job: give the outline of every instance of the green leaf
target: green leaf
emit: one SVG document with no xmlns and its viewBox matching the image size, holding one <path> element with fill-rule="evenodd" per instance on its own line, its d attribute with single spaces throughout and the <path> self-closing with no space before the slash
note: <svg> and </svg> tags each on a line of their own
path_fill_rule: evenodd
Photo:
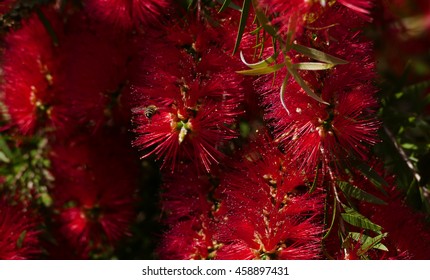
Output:
<svg viewBox="0 0 430 280">
<path fill-rule="evenodd" d="M 293 64 L 293 67 L 298 70 L 308 70 L 313 71 L 330 69 L 335 66 L 332 64 L 317 62 L 303 62 L 299 63 Z"/>
<path fill-rule="evenodd" d="M 364 163 L 360 161 L 356 161 L 355 160 L 354 165 L 365 177 L 369 179 L 374 186 L 379 190 L 386 195 L 387 195 L 387 193 L 383 187 L 387 187 L 388 183 L 371 167 Z"/>
<path fill-rule="evenodd" d="M 381 234 L 382 227 L 372 222 L 367 218 L 356 211 L 355 210 L 344 205 L 342 205 L 346 212 L 347 213 L 341 213 L 343 220 L 350 224 L 359 228 L 361 228 L 371 230 L 377 233 Z"/>
<path fill-rule="evenodd" d="M 263 68 L 258 68 L 246 70 L 237 71 L 235 72 L 241 74 L 246 75 L 253 75 L 251 76 L 257 75 L 261 75 L 273 73 L 283 68 L 286 65 L 283 63 L 281 64 L 276 64 L 272 66 L 267 66 Z"/>
<path fill-rule="evenodd" d="M 241 50 L 240 55 L 241 61 L 248 67 L 254 69 L 262 68 L 266 67 L 270 64 L 276 61 L 277 54 L 274 54 L 268 58 L 256 63 L 247 63 L 243 55 L 243 53 Z"/>
<path fill-rule="evenodd" d="M 430 87 L 430 80 L 426 80 L 426 81 L 421 82 L 411 85 L 404 87 L 402 90 L 404 94 L 409 94 L 407 95 L 414 94 L 419 94 L 423 92 Z"/>
<path fill-rule="evenodd" d="M 231 0 L 224 0 L 224 3 L 223 0 L 217 0 L 218 3 L 222 4 L 222 6 L 219 11 L 220 14 L 222 12 L 228 7 L 238 11 L 241 11 L 241 8 L 234 3 L 231 2 Z"/>
<path fill-rule="evenodd" d="M 287 73 L 288 74 L 284 77 L 280 90 L 280 97 L 281 103 L 285 110 L 286 110 L 288 115 L 290 114 L 290 113 L 285 103 L 284 96 L 285 96 L 285 92 L 287 84 L 289 78 L 289 74 Z"/>
<path fill-rule="evenodd" d="M 244 31 L 249 14 L 251 2 L 251 0 L 244 0 L 242 8 L 241 14 L 238 31 L 235 44 L 233 51 L 233 54 L 235 54 L 240 44 Z"/>
<path fill-rule="evenodd" d="M 388 251 L 388 248 L 380 242 L 387 236 L 387 233 L 384 233 L 372 238 L 372 237 L 369 236 L 361 233 L 355 232 L 351 232 L 350 234 L 353 239 L 360 242 L 362 244 L 360 250 L 359 255 L 365 254 L 368 251 L 372 249 L 376 249 L 386 251 Z"/>
<path fill-rule="evenodd" d="M 259 22 L 266 32 L 275 38 L 278 36 L 276 29 L 270 24 L 270 22 L 264 13 L 259 7 L 258 1 L 257 0 L 253 0 L 253 5 L 256 16 Z"/>
<path fill-rule="evenodd" d="M 364 191 L 357 187 L 346 182 L 339 182 L 338 186 L 342 191 L 345 195 L 355 198 L 359 200 L 369 202 L 375 204 L 384 205 L 388 204 L 386 202 L 371 194 Z"/>
<path fill-rule="evenodd" d="M 320 169 L 321 164 L 318 164 L 318 165 L 315 172 L 315 176 L 311 187 L 309 191 L 309 194 L 314 193 L 312 192 L 316 189 L 318 178 L 319 172 L 318 172 Z"/>
<path fill-rule="evenodd" d="M 51 196 L 47 193 L 43 193 L 40 195 L 40 199 L 43 204 L 45 207 L 49 207 L 53 204 L 53 200 Z"/>
<path fill-rule="evenodd" d="M 316 49 L 296 44 L 292 44 L 292 49 L 310 58 L 314 59 L 318 61 L 327 63 L 335 65 L 343 64 L 347 64 L 349 62 L 331 55 L 325 53 Z"/>
<path fill-rule="evenodd" d="M 9 163 L 10 161 L 11 160 L 7 157 L 3 151 L 0 151 L 0 161 L 1 161 L 5 163 Z"/>
<path fill-rule="evenodd" d="M 9 148 L 9 147 L 3 137 L 0 134 L 0 152 L 1 150 L 8 159 L 14 158 L 13 157 L 13 155 L 10 149 Z"/>
<path fill-rule="evenodd" d="M 312 98 L 319 102 L 324 104 L 329 105 L 329 104 L 320 97 L 313 92 L 313 91 L 308 85 L 301 77 L 298 73 L 296 69 L 293 68 L 291 64 L 289 66 L 287 63 L 287 68 L 290 74 L 292 75 L 295 80 L 308 95 Z"/>
<path fill-rule="evenodd" d="M 38 17 L 42 23 L 46 30 L 50 36 L 53 42 L 54 47 L 55 46 L 58 46 L 59 42 L 58 37 L 55 32 L 51 24 L 44 14 L 43 13 L 37 6 L 35 10 Z"/>
<path fill-rule="evenodd" d="M 16 247 L 18 248 L 22 248 L 23 243 L 26 236 L 27 232 L 25 229 L 24 231 L 22 231 L 18 238 L 16 242 Z"/>
<path fill-rule="evenodd" d="M 221 7 L 219 11 L 220 14 L 222 12 L 230 5 L 231 1 L 232 0 L 225 0 Z"/>
<path fill-rule="evenodd" d="M 328 230 L 322 238 L 323 240 L 327 238 L 329 235 L 333 227 L 334 223 L 336 219 L 336 215 L 337 201 L 335 197 L 334 199 L 333 208 L 332 219 L 331 224 Z"/>
<path fill-rule="evenodd" d="M 400 146 L 402 146 L 402 148 L 409 150 L 418 150 L 418 146 L 416 144 L 412 143 L 404 143 Z"/>
</svg>

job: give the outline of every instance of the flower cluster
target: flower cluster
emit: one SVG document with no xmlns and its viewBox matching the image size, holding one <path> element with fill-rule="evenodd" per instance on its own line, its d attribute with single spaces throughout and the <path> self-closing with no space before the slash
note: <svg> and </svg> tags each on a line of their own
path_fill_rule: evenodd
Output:
<svg viewBox="0 0 430 280">
<path fill-rule="evenodd" d="M 429 1 L 335 0 L 243 0 L 227 1 L 201 0 L 152 0 L 24 1 L 10 0 L 0 4 L 0 106 L 0 259 L 113 259 L 118 258 L 286 260 L 291 259 L 429 259 L 430 240 L 426 219 L 430 212 L 428 168 L 430 132 L 428 97 L 430 70 L 428 61 Z M 399 50 L 406 53 L 409 48 L 418 54 L 398 55 Z M 393 47 L 388 47 L 387 38 L 391 38 Z"/>
</svg>

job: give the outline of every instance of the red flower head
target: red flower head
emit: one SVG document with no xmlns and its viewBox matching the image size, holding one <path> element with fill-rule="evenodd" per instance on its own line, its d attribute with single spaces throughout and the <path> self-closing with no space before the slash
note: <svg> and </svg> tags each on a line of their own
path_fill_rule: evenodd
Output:
<svg viewBox="0 0 430 280">
<path fill-rule="evenodd" d="M 165 183 L 162 186 L 162 208 L 166 216 L 164 223 L 170 226 L 169 230 L 164 233 L 161 244 L 158 250 L 160 257 L 164 259 L 208 259 L 213 258 L 214 251 L 217 247 L 216 242 L 213 238 L 213 234 L 216 229 L 213 224 L 213 217 L 216 210 L 216 204 L 212 197 L 212 195 L 215 185 L 205 176 L 197 176 L 193 168 L 189 168 L 182 170 L 181 175 L 174 174 L 167 178 Z"/>
<path fill-rule="evenodd" d="M 300 35 L 309 18 L 313 19 L 316 14 L 320 13 L 323 9 L 319 0 L 312 0 L 308 1 L 304 0 L 292 0 L 288 1 L 278 0 L 258 0 L 259 5 L 262 10 L 267 11 L 271 18 L 271 23 L 277 28 L 279 33 L 283 36 L 290 32 L 294 33 L 294 37 Z"/>
<path fill-rule="evenodd" d="M 9 205 L 6 199 L 4 197 L 0 199 L 0 260 L 12 260 L 29 259 L 37 257 L 40 253 L 39 242 L 38 237 L 40 232 L 36 228 L 37 224 L 36 221 L 26 209 L 23 209 L 22 205 Z"/>
<path fill-rule="evenodd" d="M 301 167 L 308 171 L 314 170 L 320 162 L 324 165 L 348 163 L 351 159 L 358 158 L 366 159 L 368 155 L 368 147 L 376 143 L 379 124 L 376 118 L 376 112 L 378 105 L 375 95 L 375 89 L 371 82 L 374 77 L 374 63 L 369 54 L 372 50 L 370 44 L 363 40 L 359 33 L 353 33 L 349 26 L 345 27 L 334 23 L 343 21 L 347 16 L 350 20 L 349 25 L 356 26 L 359 21 L 355 15 L 339 5 L 330 9 L 311 26 L 333 26 L 322 31 L 318 32 L 310 28 L 298 41 L 307 44 L 312 40 L 307 36 L 312 36 L 313 40 L 312 44 L 322 51 L 346 59 L 349 64 L 339 65 L 327 71 L 301 71 L 301 75 L 314 92 L 318 93 L 326 103 L 321 103 L 308 96 L 292 77 L 288 81 L 284 97 L 285 109 L 279 97 L 279 88 L 273 88 L 271 78 L 261 88 L 267 110 L 265 117 L 270 121 L 274 128 L 276 140 L 279 141 L 293 161 L 301 162 Z M 282 83 L 285 73 L 281 71 L 277 76 L 278 84 Z M 299 60 L 310 61 L 305 58 L 296 55 L 294 60 Z"/>
<path fill-rule="evenodd" d="M 207 172 L 213 163 L 218 163 L 223 154 L 217 149 L 228 140 L 233 138 L 237 135 L 231 128 L 236 122 L 237 117 L 242 113 L 240 106 L 243 100 L 242 82 L 243 78 L 234 72 L 237 61 L 230 57 L 220 41 L 213 41 L 217 36 L 218 30 L 202 24 L 195 23 L 187 28 L 176 26 L 170 30 L 169 37 L 165 37 L 148 39 L 143 52 L 145 58 L 138 72 L 144 74 L 133 81 L 136 89 L 132 97 L 135 101 L 134 116 L 135 132 L 139 135 L 133 144 L 145 152 L 144 157 L 155 154 L 158 160 L 163 159 L 163 166 L 171 165 L 173 170 L 177 162 L 195 160 L 196 165 L 204 167 Z"/>
<path fill-rule="evenodd" d="M 163 12 L 171 5 L 172 0 L 88 0 L 85 4 L 88 9 L 90 15 L 102 21 L 104 21 L 122 29 L 130 29 L 134 27 L 139 27 L 141 24 L 146 26 L 154 22 L 158 22 L 158 19 Z"/>
<path fill-rule="evenodd" d="M 236 168 L 227 173 L 221 180 L 218 195 L 221 202 L 218 230 L 215 236 L 219 243 L 224 245 L 216 252 L 216 259 L 314 259 L 319 257 L 320 251 L 320 240 L 322 232 L 322 227 L 317 218 L 322 212 L 322 194 L 315 192 L 309 196 L 300 171 L 284 161 L 285 157 L 273 144 L 270 139 L 261 137 L 253 148 L 244 157 L 242 161 L 236 164 Z"/>
<path fill-rule="evenodd" d="M 4 84 L 2 86 L 5 95 L 4 102 L 7 107 L 13 121 L 24 134 L 32 133 L 38 124 L 46 120 L 52 123 L 58 123 L 61 118 L 53 109 L 54 97 L 54 87 L 57 83 L 58 65 L 58 50 L 54 45 L 53 40 L 50 36 L 40 20 L 35 14 L 22 23 L 22 28 L 18 30 L 10 32 L 5 38 L 6 46 L 3 55 Z M 59 29 L 61 25 L 58 18 L 50 12 L 45 14 L 49 19 L 55 31 Z"/>
<path fill-rule="evenodd" d="M 113 96 L 120 90 L 121 84 L 125 81 L 126 63 L 129 52 L 127 50 L 125 46 L 127 45 L 126 37 L 119 34 L 113 35 L 106 31 L 105 26 L 97 24 L 90 20 L 88 15 L 81 13 L 68 18 L 68 23 L 66 36 L 60 47 L 64 57 L 62 62 L 61 85 L 59 89 L 61 102 L 68 105 L 64 107 L 65 113 L 69 118 L 72 126 L 91 123 L 90 124 L 98 127 L 105 122 L 110 113 L 108 109 L 110 103 L 114 104 Z"/>
<path fill-rule="evenodd" d="M 58 221 L 62 235 L 84 256 L 89 250 L 98 249 L 105 244 L 112 244 L 128 234 L 128 227 L 134 218 L 134 196 L 137 174 L 136 163 L 127 146 L 127 142 L 111 133 L 103 133 L 92 138 L 86 137 L 73 139 L 66 144 L 54 146 L 51 157 L 56 184 L 54 191 L 55 207 L 59 212 Z"/>
</svg>

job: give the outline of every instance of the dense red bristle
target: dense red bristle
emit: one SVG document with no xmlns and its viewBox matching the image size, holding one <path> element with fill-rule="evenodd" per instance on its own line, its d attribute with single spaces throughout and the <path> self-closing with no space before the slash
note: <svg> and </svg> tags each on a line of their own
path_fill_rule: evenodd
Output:
<svg viewBox="0 0 430 280">
<path fill-rule="evenodd" d="M 62 234 L 70 244 L 75 247 L 77 253 L 85 257 L 90 250 L 97 249 L 104 241 L 113 244 L 123 237 L 129 234 L 128 228 L 134 218 L 134 193 L 136 189 L 136 162 L 121 136 L 117 136 L 112 132 L 102 132 L 89 138 L 85 135 L 68 140 L 67 143 L 54 145 L 51 157 L 53 168 L 53 173 L 56 178 L 54 193 L 55 207 L 59 214 L 56 218 Z"/>
<path fill-rule="evenodd" d="M 38 222 L 34 215 L 20 203 L 13 205 L 11 205 L 5 197 L 0 197 L 0 260 L 12 260 L 33 259 L 41 256 L 41 250 L 39 238 L 41 231 L 37 228 Z"/>
</svg>

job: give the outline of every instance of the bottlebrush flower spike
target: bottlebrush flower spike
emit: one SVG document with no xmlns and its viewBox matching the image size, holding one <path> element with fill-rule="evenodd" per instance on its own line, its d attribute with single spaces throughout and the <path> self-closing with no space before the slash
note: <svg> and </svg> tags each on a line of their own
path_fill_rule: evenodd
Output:
<svg viewBox="0 0 430 280">
<path fill-rule="evenodd" d="M 234 169 L 227 173 L 223 177 L 217 190 L 217 198 L 221 201 L 221 205 L 219 218 L 218 230 L 215 237 L 222 246 L 216 253 L 216 259 L 315 259 L 319 257 L 322 228 L 318 218 L 322 213 L 323 198 L 321 193 L 315 191 L 311 196 L 307 192 L 302 173 L 292 165 L 285 161 L 285 157 L 274 145 L 271 140 L 260 137 L 257 145 L 244 154 L 242 161 L 237 163 Z"/>
<path fill-rule="evenodd" d="M 277 0 L 257 0 L 259 6 L 263 11 L 267 11 L 268 15 L 272 16 L 271 24 L 276 27 L 279 33 L 284 36 L 291 31 L 294 37 L 300 35 L 309 17 L 322 11 L 322 7 L 318 0 L 312 0 L 308 1 L 304 0 L 293 0 L 289 1 Z"/>
<path fill-rule="evenodd" d="M 197 176 L 192 166 L 181 170 L 181 175 L 174 174 L 167 177 L 162 187 L 162 209 L 166 216 L 163 222 L 170 227 L 168 231 L 164 233 L 161 243 L 158 249 L 158 253 L 162 259 L 212 259 L 217 248 L 217 244 L 213 237 L 215 229 L 213 222 L 213 218 L 216 210 L 216 204 L 212 197 L 214 189 L 214 185 L 207 176 Z"/>
<path fill-rule="evenodd" d="M 61 122 L 61 114 L 57 114 L 53 108 L 55 107 L 54 92 L 53 86 L 57 83 L 58 65 L 58 51 L 47 31 L 38 17 L 34 14 L 28 20 L 23 22 L 21 29 L 11 32 L 5 37 L 6 46 L 3 55 L 3 63 L 4 81 L 1 88 L 4 92 L 4 102 L 7 107 L 13 123 L 17 125 L 23 134 L 33 133 L 37 125 L 44 121 L 55 123 Z M 58 18 L 51 12 L 45 14 L 50 20 L 54 30 L 59 30 L 61 25 Z"/>
<path fill-rule="evenodd" d="M 55 200 L 55 207 L 59 214 L 57 218 L 61 233 L 83 258 L 91 250 L 98 249 L 101 244 L 113 244 L 121 238 L 129 234 L 128 228 L 134 218 L 134 194 L 136 186 L 137 170 L 136 162 L 122 138 L 117 136 L 113 132 L 104 132 L 90 138 L 86 136 L 69 140 L 66 144 L 56 144 L 53 148 L 51 157 L 53 169 L 53 174 L 56 178 L 56 182 L 53 196 Z"/>
<path fill-rule="evenodd" d="M 154 22 L 158 22 L 158 18 L 163 14 L 172 2 L 171 0 L 89 0 L 85 2 L 85 4 L 88 10 L 89 14 L 101 21 L 104 21 L 117 27 L 124 29 L 130 29 L 134 27 L 138 28 L 141 25 L 146 26 Z"/>
<path fill-rule="evenodd" d="M 0 260 L 19 260 L 36 258 L 41 252 L 39 245 L 39 238 L 40 231 L 36 229 L 37 223 L 30 213 L 24 209 L 21 204 L 10 206 L 4 197 L 0 199 Z"/>
<path fill-rule="evenodd" d="M 165 36 L 147 39 L 142 52 L 145 58 L 138 72 L 144 74 L 134 79 L 133 84 L 136 89 L 131 98 L 135 100 L 134 116 L 133 120 L 138 137 L 132 144 L 145 152 L 143 158 L 154 154 L 158 160 L 163 160 L 163 167 L 170 165 L 173 171 L 179 161 L 193 161 L 198 167 L 202 167 L 209 172 L 212 164 L 217 163 L 222 157 L 222 153 L 218 151 L 218 147 L 237 135 L 231 128 L 236 122 L 237 117 L 243 112 L 240 108 L 243 101 L 243 78 L 234 72 L 239 62 L 231 57 L 223 48 L 223 41 L 213 41 L 219 31 L 198 22 L 188 27 L 176 26 L 169 30 L 167 41 Z"/>
<path fill-rule="evenodd" d="M 126 68 L 126 63 L 129 53 L 125 46 L 128 42 L 126 37 L 121 34 L 115 34 L 114 36 L 105 30 L 105 26 L 96 23 L 83 13 L 78 13 L 68 18 L 67 33 L 60 47 L 63 56 L 61 74 L 59 78 L 61 85 L 57 99 L 60 99 L 62 104 L 68 104 L 63 108 L 64 114 L 68 116 L 71 126 L 87 125 L 90 124 L 97 128 L 101 126 L 110 116 L 109 105 L 112 100 L 112 96 L 119 90 L 121 83 L 125 82 Z"/>
<path fill-rule="evenodd" d="M 353 12 L 341 6 L 331 6 L 297 40 L 304 45 L 311 43 L 322 51 L 345 59 L 350 63 L 343 65 L 338 65 L 330 70 L 320 71 L 301 71 L 300 73 L 308 85 L 329 105 L 318 102 L 308 96 L 293 78 L 288 79 L 283 99 L 289 111 L 286 111 L 279 97 L 279 88 L 273 88 L 271 79 L 261 79 L 259 86 L 266 109 L 265 116 L 273 126 L 276 140 L 284 147 L 287 154 L 295 161 L 300 162 L 305 170 L 311 172 L 321 163 L 324 168 L 330 165 L 347 164 L 350 159 L 357 158 L 367 159 L 369 147 L 378 142 L 377 131 L 381 123 L 375 118 L 378 105 L 375 95 L 376 89 L 371 83 L 374 78 L 374 62 L 369 54 L 372 50 L 370 44 L 357 32 L 352 31 L 352 27 L 357 27 L 361 22 Z M 286 74 L 282 70 L 276 75 L 275 84 L 281 85 Z M 306 57 L 295 56 L 295 62 L 309 61 Z M 345 26 L 337 24 L 347 18 L 351 19 Z M 322 25 L 327 28 L 319 29 Z"/>
</svg>

